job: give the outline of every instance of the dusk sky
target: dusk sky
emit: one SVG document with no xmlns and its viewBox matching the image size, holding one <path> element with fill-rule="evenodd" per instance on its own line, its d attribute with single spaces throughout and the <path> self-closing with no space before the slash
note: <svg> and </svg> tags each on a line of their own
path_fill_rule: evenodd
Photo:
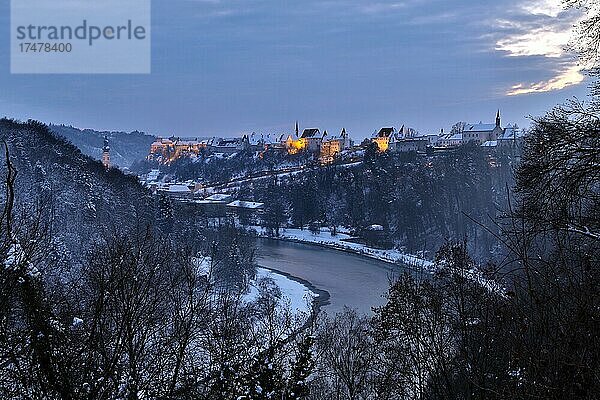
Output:
<svg viewBox="0 0 600 400">
<path fill-rule="evenodd" d="M 403 0 L 382 1 L 355 0 L 299 1 L 269 0 L 198 0 L 152 1 L 152 73 L 148 75 L 11 75 L 9 65 L 9 0 L 0 0 L 0 85 L 0 115 L 24 120 L 28 118 L 102 130 L 140 130 L 160 136 L 228 136 L 246 132 L 290 132 L 298 119 L 301 127 L 315 126 L 335 133 L 344 126 L 355 139 L 365 137 L 381 126 L 411 126 L 426 134 L 449 128 L 455 121 L 492 122 L 497 109 L 501 110 L 503 122 L 528 126 L 527 115 L 538 115 L 573 96 L 584 98 L 587 90 L 585 79 L 573 56 L 563 51 L 579 13 L 561 10 L 559 0 L 499 0 L 491 4 L 477 0 Z"/>
</svg>

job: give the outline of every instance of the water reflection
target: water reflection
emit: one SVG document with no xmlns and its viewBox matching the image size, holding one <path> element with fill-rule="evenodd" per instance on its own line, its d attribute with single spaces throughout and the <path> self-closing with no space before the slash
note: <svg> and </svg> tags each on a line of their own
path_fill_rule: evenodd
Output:
<svg viewBox="0 0 600 400">
<path fill-rule="evenodd" d="M 372 307 L 384 304 L 385 300 L 382 296 L 387 290 L 390 279 L 403 272 L 400 268 L 387 263 L 365 258 L 355 255 L 314 246 L 266 239 L 258 239 L 258 265 L 279 270 L 310 282 L 319 289 L 326 290 L 330 295 L 330 304 L 321 308 L 328 313 L 334 313 L 342 310 L 345 305 L 364 313 L 370 313 Z"/>
</svg>

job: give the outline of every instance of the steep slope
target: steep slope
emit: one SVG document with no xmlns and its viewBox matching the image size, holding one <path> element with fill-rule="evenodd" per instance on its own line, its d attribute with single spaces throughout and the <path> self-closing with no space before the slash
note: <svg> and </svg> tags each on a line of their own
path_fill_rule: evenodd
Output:
<svg viewBox="0 0 600 400">
<path fill-rule="evenodd" d="M 0 119 L 0 140 L 7 143 L 12 161 L 18 171 L 15 189 L 16 203 L 20 211 L 31 214 L 43 207 L 42 214 L 47 223 L 51 221 L 53 241 L 67 253 L 65 258 L 75 262 L 83 256 L 91 243 L 101 240 L 102 234 L 107 231 L 115 232 L 133 227 L 136 224 L 145 224 L 151 222 L 153 217 L 152 199 L 149 193 L 138 184 L 137 178 L 125 175 L 116 169 L 106 171 L 100 163 L 85 155 L 77 148 L 52 132 L 46 125 L 33 121 L 21 123 L 5 119 Z M 6 172 L 4 152 L 2 152 L 2 177 Z M 5 196 L 3 187 L 1 197 Z"/>
<path fill-rule="evenodd" d="M 147 155 L 151 144 L 155 139 L 155 137 L 141 132 L 135 131 L 129 133 L 125 132 L 119 132 L 97 131 L 89 129 L 82 130 L 71 126 L 61 125 L 49 125 L 51 131 L 61 136 L 79 148 L 81 152 L 95 159 L 101 159 L 104 136 L 108 136 L 110 142 L 111 154 L 111 163 L 116 166 L 121 167 L 129 167 L 135 162 L 145 158 Z"/>
</svg>

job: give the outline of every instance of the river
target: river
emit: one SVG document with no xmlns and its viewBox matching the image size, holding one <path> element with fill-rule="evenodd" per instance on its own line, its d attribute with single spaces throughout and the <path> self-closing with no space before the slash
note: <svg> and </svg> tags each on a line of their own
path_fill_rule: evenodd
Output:
<svg viewBox="0 0 600 400">
<path fill-rule="evenodd" d="M 329 294 L 329 304 L 322 305 L 321 310 L 331 314 L 341 311 L 346 306 L 367 314 L 371 312 L 371 307 L 383 305 L 385 301 L 384 295 L 388 288 L 390 278 L 401 273 L 401 269 L 391 264 L 340 251 L 327 249 L 318 246 L 266 239 L 258 239 L 258 248 L 257 261 L 258 265 L 285 273 L 310 283 L 318 290 L 325 291 Z"/>
</svg>

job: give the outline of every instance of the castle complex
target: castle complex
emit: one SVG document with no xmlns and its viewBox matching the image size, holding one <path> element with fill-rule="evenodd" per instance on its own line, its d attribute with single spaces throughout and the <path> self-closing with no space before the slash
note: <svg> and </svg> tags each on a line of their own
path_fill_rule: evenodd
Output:
<svg viewBox="0 0 600 400">
<path fill-rule="evenodd" d="M 317 156 L 322 163 L 331 163 L 345 151 L 353 149 L 354 145 L 344 127 L 339 134 L 330 135 L 326 130 L 322 132 L 319 128 L 305 128 L 301 134 L 298 122 L 296 122 L 294 133 L 273 135 L 252 133 L 235 138 L 220 138 L 184 140 L 173 137 L 167 139 L 159 138 L 151 145 L 149 159 L 159 157 L 161 162 L 167 164 L 181 157 L 199 155 L 203 153 L 230 155 L 243 151 L 262 153 L 268 151 L 278 151 L 290 154 L 307 153 Z M 447 134 L 442 130 L 439 134 L 421 134 L 415 129 L 403 126 L 398 131 L 393 127 L 384 127 L 374 133 L 370 140 L 380 152 L 423 152 L 428 149 L 439 150 L 450 149 L 468 143 L 472 143 L 485 147 L 498 147 L 515 146 L 521 141 L 523 132 L 514 126 L 501 127 L 500 111 L 497 111 L 495 123 L 462 124 Z"/>
</svg>

